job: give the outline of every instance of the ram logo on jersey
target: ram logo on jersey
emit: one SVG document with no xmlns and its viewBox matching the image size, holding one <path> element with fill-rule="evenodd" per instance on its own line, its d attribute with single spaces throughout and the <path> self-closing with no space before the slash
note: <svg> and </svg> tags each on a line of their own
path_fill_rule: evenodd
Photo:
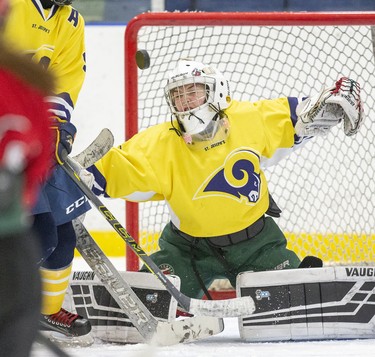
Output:
<svg viewBox="0 0 375 357">
<path fill-rule="evenodd" d="M 253 204 L 257 202 L 259 198 L 261 185 L 260 176 L 260 156 L 250 149 L 241 148 L 236 150 L 228 155 L 222 167 L 221 167 L 209 176 L 194 195 L 193 199 L 203 198 L 213 196 L 220 196 L 236 200 L 240 202 L 244 201 L 247 204 Z"/>
</svg>

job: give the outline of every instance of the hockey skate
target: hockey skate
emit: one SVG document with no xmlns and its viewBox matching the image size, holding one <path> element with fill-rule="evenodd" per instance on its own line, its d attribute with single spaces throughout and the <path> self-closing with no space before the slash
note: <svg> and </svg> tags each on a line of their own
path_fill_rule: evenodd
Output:
<svg viewBox="0 0 375 357">
<path fill-rule="evenodd" d="M 91 324 L 88 320 L 77 314 L 72 313 L 62 308 L 61 308 L 59 312 L 51 315 L 41 315 L 40 322 L 40 330 L 46 334 L 49 339 L 63 346 L 71 346 L 75 345 L 84 346 L 88 346 L 93 343 L 93 339 L 90 334 L 91 328 Z"/>
</svg>

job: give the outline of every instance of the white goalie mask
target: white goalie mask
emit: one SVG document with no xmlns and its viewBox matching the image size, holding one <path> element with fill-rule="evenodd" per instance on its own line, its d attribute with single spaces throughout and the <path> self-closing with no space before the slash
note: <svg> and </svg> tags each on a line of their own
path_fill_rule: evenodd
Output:
<svg viewBox="0 0 375 357">
<path fill-rule="evenodd" d="M 231 100 L 231 95 L 229 81 L 216 69 L 198 62 L 190 60 L 181 60 L 173 71 L 169 74 L 167 84 L 165 88 L 165 97 L 172 113 L 177 119 L 181 133 L 187 144 L 192 144 L 204 141 L 222 140 L 223 138 L 217 137 L 218 132 L 226 136 L 229 134 L 229 124 L 222 111 L 230 106 Z"/>
</svg>

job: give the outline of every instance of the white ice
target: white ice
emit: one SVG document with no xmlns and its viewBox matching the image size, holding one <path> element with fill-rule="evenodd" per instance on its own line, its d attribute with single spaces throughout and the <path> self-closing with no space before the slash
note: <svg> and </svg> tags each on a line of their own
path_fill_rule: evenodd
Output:
<svg viewBox="0 0 375 357">
<path fill-rule="evenodd" d="M 375 356 L 375 333 L 374 339 L 366 340 L 317 341 L 305 342 L 259 343 L 252 343 L 246 342 L 240 339 L 238 330 L 237 319 L 233 318 L 229 318 L 224 320 L 225 327 L 223 332 L 210 338 L 192 343 L 181 344 L 165 347 L 157 347 L 144 344 L 127 345 L 125 344 L 110 344 L 97 341 L 91 346 L 85 348 L 81 347 L 65 348 L 64 351 L 73 357 L 283 357 L 366 357 Z M 35 344 L 32 352 L 31 357 L 50 357 L 54 356 L 52 352 L 42 345 Z M 85 262 L 76 257 L 73 267 L 74 270 L 90 270 Z M 111 259 L 118 269 L 124 268 L 124 259 Z"/>
<path fill-rule="evenodd" d="M 375 355 L 375 340 L 330 341 L 314 342 L 262 343 L 250 343 L 242 341 L 239 337 L 236 319 L 233 318 L 229 319 L 225 319 L 225 330 L 220 334 L 198 342 L 182 344 L 166 347 L 154 347 L 143 344 L 131 345 L 119 345 L 98 343 L 86 348 L 66 348 L 65 351 L 73 357 L 178 357 L 283 357 L 369 357 Z M 32 357 L 51 357 L 52 353 L 39 345 L 35 347 Z"/>
</svg>

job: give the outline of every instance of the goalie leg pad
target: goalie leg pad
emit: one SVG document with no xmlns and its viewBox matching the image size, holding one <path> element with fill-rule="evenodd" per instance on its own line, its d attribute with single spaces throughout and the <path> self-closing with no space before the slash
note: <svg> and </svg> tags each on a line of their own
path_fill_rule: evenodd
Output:
<svg viewBox="0 0 375 357">
<path fill-rule="evenodd" d="M 243 272 L 237 278 L 237 296 L 251 296 L 254 300 L 257 309 L 252 315 L 239 318 L 240 338 L 254 342 L 338 339 L 363 339 L 375 337 L 375 267 L 362 267 L 348 266 L 346 267 L 336 267 L 300 269 L 260 272 Z"/>
<path fill-rule="evenodd" d="M 64 302 L 64 306 L 90 320 L 92 327 L 91 334 L 95 337 L 107 342 L 126 343 L 145 343 L 144 339 L 131 322 L 127 315 L 122 311 L 107 289 L 101 282 L 94 272 L 90 271 L 78 271 L 72 273 L 71 277 L 70 286 Z M 171 321 L 175 319 L 177 308 L 177 303 L 154 275 L 148 273 L 136 272 L 119 272 L 122 276 L 131 286 L 133 290 L 143 303 L 155 317 L 162 321 Z M 168 276 L 174 285 L 179 289 L 180 281 L 178 276 Z"/>
</svg>

